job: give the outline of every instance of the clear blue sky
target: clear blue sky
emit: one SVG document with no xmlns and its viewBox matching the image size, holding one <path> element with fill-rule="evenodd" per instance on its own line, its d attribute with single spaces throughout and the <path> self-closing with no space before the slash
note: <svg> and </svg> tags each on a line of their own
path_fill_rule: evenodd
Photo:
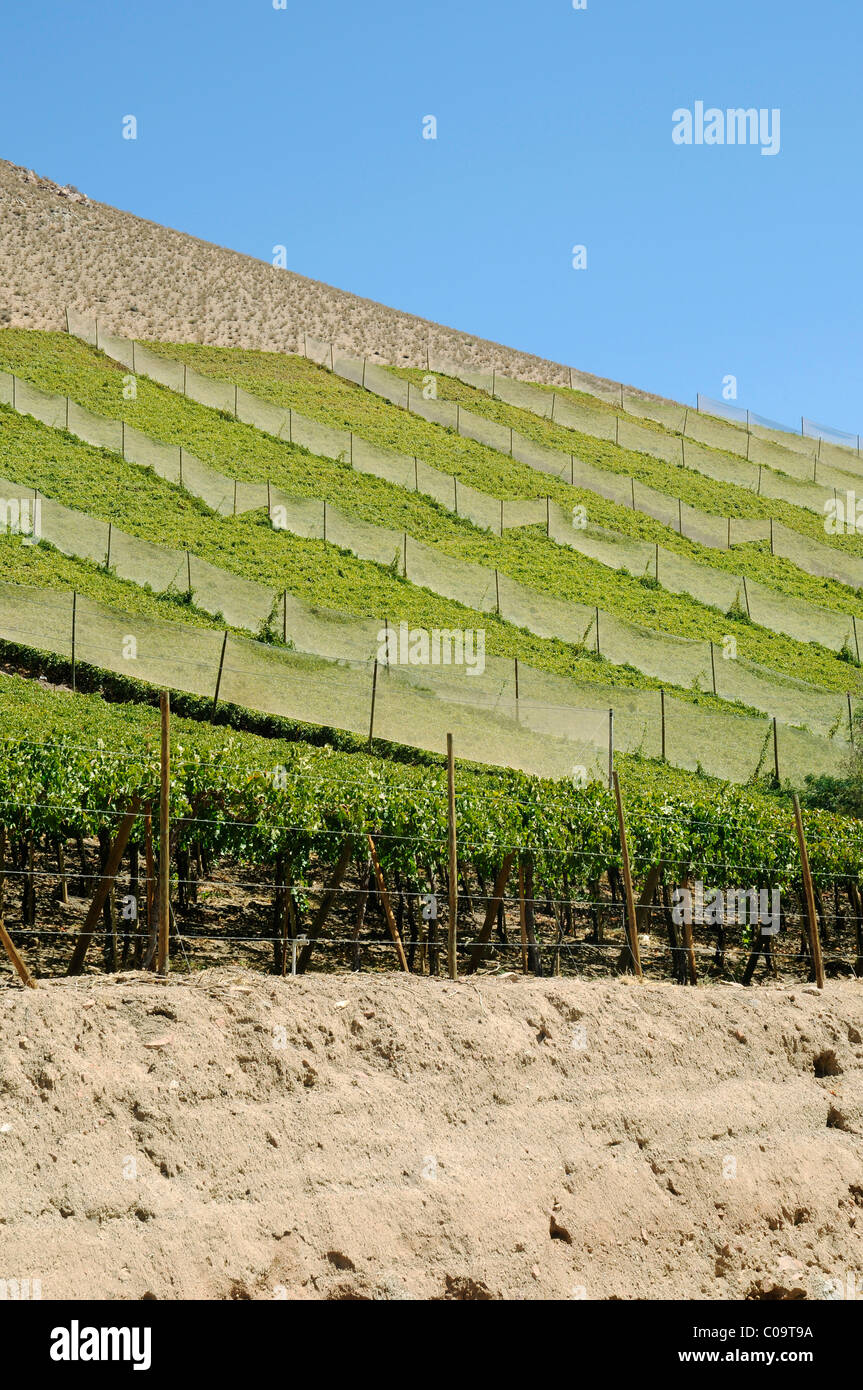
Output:
<svg viewBox="0 0 863 1390">
<path fill-rule="evenodd" d="M 794 424 L 802 413 L 838 428 L 863 431 L 861 320 L 861 70 L 863 22 L 859 0 L 587 0 L 587 10 L 573 11 L 572 0 L 305 0 L 275 11 L 271 0 L 3 0 L 0 155 L 121 208 L 265 259 L 283 242 L 290 269 L 415 313 L 680 399 L 719 394 L 726 373 L 739 378 L 739 404 Z M 671 140 L 673 110 L 702 101 L 708 106 L 781 108 L 781 150 L 774 158 L 750 147 L 676 146 Z M 587 245 L 587 270 L 572 270 L 571 247 Z M 121 139 L 122 117 L 138 118 L 138 141 Z M 438 140 L 420 138 L 425 115 L 438 117 Z"/>
</svg>

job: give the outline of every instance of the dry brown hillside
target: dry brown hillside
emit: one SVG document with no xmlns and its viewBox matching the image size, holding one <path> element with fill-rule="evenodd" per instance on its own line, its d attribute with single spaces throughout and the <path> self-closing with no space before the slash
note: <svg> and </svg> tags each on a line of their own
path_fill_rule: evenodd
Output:
<svg viewBox="0 0 863 1390">
<path fill-rule="evenodd" d="M 161 981 L 142 974 L 74 978 L 0 990 L 0 1224 L 4 1277 L 40 1279 L 43 1297 L 380 1299 L 837 1298 L 863 1287 L 863 997 L 858 985 L 702 989 L 613 981 L 481 977 L 460 983 L 391 975 L 320 975 L 283 979 L 214 969 Z"/>
<path fill-rule="evenodd" d="M 461 365 L 491 368 L 527 379 L 565 385 L 570 379 L 564 367 L 384 306 L 90 200 L 76 189 L 61 186 L 5 161 L 0 161 L 0 324 L 43 329 L 65 329 L 65 305 L 94 314 L 107 331 L 130 336 L 295 352 L 305 332 L 353 351 L 403 365 L 425 366 L 429 350 Z"/>
</svg>

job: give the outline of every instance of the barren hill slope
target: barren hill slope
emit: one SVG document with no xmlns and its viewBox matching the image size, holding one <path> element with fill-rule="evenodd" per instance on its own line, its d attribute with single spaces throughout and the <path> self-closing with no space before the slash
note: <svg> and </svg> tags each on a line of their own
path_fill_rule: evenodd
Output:
<svg viewBox="0 0 863 1390">
<path fill-rule="evenodd" d="M 36 991 L 0 990 L 0 1196 L 4 1277 L 41 1279 L 42 1296 L 135 1298 L 653 1298 L 838 1297 L 838 1282 L 863 1281 L 863 999 L 859 984 L 831 984 L 823 997 L 806 988 L 706 988 L 489 977 L 459 983 L 363 974 L 280 979 L 212 970 L 190 978 L 135 975 L 43 982 Z"/>
<path fill-rule="evenodd" d="M 354 351 L 405 366 L 426 366 L 428 349 L 462 366 L 485 367 L 532 380 L 567 385 L 568 368 L 404 313 L 92 201 L 74 188 L 63 187 L 0 159 L 0 324 L 41 329 L 65 329 L 65 306 L 96 314 L 104 330 L 127 336 L 295 352 L 304 332 Z"/>
</svg>

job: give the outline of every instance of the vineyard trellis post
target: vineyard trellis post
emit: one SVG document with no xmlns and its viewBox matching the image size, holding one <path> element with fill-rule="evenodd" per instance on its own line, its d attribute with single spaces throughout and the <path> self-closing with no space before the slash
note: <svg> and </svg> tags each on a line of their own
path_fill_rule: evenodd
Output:
<svg viewBox="0 0 863 1390">
<path fill-rule="evenodd" d="M 215 716 L 219 696 L 228 636 L 228 630 L 224 632 L 214 694 L 211 718 Z"/>
<path fill-rule="evenodd" d="M 458 899 L 457 866 L 457 841 L 455 787 L 454 748 L 452 733 L 447 733 L 448 826 L 449 896 L 448 944 L 448 971 L 450 979 L 457 979 L 457 921 Z"/>
<path fill-rule="evenodd" d="M 77 592 L 73 590 L 72 599 L 71 649 L 71 679 L 73 694 L 77 688 L 76 681 L 76 630 L 77 608 Z"/>
<path fill-rule="evenodd" d="M 146 890 L 146 950 L 144 954 L 144 968 L 148 970 L 152 969 L 156 948 L 157 925 L 156 920 L 156 890 L 155 863 L 153 849 L 152 820 L 152 807 L 149 801 L 144 806 L 144 823 Z"/>
<path fill-rule="evenodd" d="M 161 735 L 159 855 L 159 924 L 157 958 L 157 973 L 166 975 L 169 965 L 170 877 L 170 699 L 168 690 L 163 690 L 160 695 Z"/>
<path fill-rule="evenodd" d="M 378 670 L 378 660 L 375 658 L 373 670 L 369 731 L 368 740 L 368 750 L 371 751 L 373 743 L 373 735 L 376 697 L 376 693 Z"/>
<path fill-rule="evenodd" d="M 626 901 L 626 918 L 628 929 L 629 948 L 635 975 L 639 979 L 643 979 L 638 936 L 638 928 L 624 813 L 618 772 L 613 771 L 613 780 L 622 855 L 622 868 Z"/>
<path fill-rule="evenodd" d="M 661 758 L 664 763 L 666 760 L 666 722 L 665 699 L 665 692 L 663 688 L 660 691 L 661 715 Z"/>
<path fill-rule="evenodd" d="M 528 974 L 528 942 L 527 931 L 524 874 L 523 864 L 519 860 L 518 875 L 519 907 L 519 920 L 522 955 L 522 970 L 524 974 Z"/>
<path fill-rule="evenodd" d="M 819 990 L 824 988 L 825 980 L 817 915 L 813 884 L 798 795 L 794 792 L 793 803 L 795 822 L 804 886 L 810 948 L 815 981 Z"/>
</svg>

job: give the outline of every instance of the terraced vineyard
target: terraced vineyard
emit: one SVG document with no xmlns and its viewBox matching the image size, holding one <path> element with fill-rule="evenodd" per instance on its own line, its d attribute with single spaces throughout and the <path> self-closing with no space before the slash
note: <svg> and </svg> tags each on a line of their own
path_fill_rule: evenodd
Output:
<svg viewBox="0 0 863 1390">
<path fill-rule="evenodd" d="M 497 961 L 543 972 L 639 966 L 634 910 L 646 968 L 684 979 L 754 970 L 759 946 L 771 971 L 815 969 L 790 789 L 820 788 L 806 817 L 816 905 L 829 970 L 863 969 L 859 823 L 821 807 L 852 758 L 861 682 L 858 629 L 863 599 L 849 578 L 863 558 L 861 538 L 825 534 L 818 487 L 844 475 L 832 456 L 800 504 L 777 494 L 799 486 L 791 451 L 775 443 L 753 489 L 617 443 L 628 412 L 592 403 L 591 433 L 543 417 L 541 391 L 514 404 L 455 376 L 350 361 L 172 343 L 90 342 L 64 333 L 0 331 L 0 475 L 8 517 L 20 520 L 2 537 L 3 769 L 6 915 L 37 970 L 68 964 L 64 941 L 110 856 L 112 839 L 130 804 L 129 861 L 105 907 L 104 958 L 109 967 L 152 953 L 159 772 L 153 702 L 161 685 L 173 690 L 172 839 L 176 941 L 190 967 L 226 950 L 285 970 L 292 940 L 326 964 L 387 961 L 404 938 L 410 969 L 440 969 L 437 906 L 457 895 L 462 967 Z M 671 893 L 692 880 L 782 893 L 782 936 L 773 949 L 743 920 L 700 922 L 693 936 L 679 933 Z M 483 634 L 482 663 L 431 664 L 417 633 Z M 452 873 L 444 754 L 447 732 L 455 736 L 458 872 Z M 612 759 L 620 775 L 630 839 L 628 859 L 606 769 Z M 743 456 L 702 444 L 704 468 L 742 471 Z M 719 546 L 686 535 L 684 502 L 696 533 L 717 518 L 733 543 Z M 391 655 L 390 635 L 403 634 L 420 656 Z M 654 421 L 660 452 L 684 436 Z M 119 915 L 123 881 L 142 917 Z M 630 863 L 640 901 L 626 905 Z M 658 520 L 668 504 L 680 526 Z"/>
<path fill-rule="evenodd" d="M 436 970 L 445 950 L 434 926 L 420 923 L 420 902 L 445 890 L 447 879 L 446 773 L 435 761 L 358 751 L 300 729 L 265 725 L 267 735 L 211 725 L 191 700 L 187 718 L 176 720 L 172 783 L 175 951 L 186 968 L 232 958 L 284 970 L 289 939 L 314 940 L 315 903 L 340 847 L 351 847 L 338 907 L 318 955 L 328 967 L 394 962 L 384 914 L 372 891 L 361 936 L 355 910 L 370 898 L 367 834 L 372 832 L 412 967 Z M 98 860 L 83 842 L 109 843 L 121 812 L 137 793 L 145 804 L 158 804 L 158 716 L 147 704 L 106 703 L 97 695 L 80 693 L 71 701 L 9 673 L 2 681 L 2 819 L 10 883 L 22 892 L 20 940 L 36 970 L 65 969 L 79 920 L 76 894 L 86 899 L 98 877 Z M 619 842 L 613 797 L 605 788 L 540 782 L 514 772 L 459 768 L 457 804 L 463 960 L 470 963 L 479 922 L 506 853 L 517 853 L 525 880 L 527 963 L 539 973 L 604 970 L 627 951 Z M 743 968 L 756 940 L 747 926 L 698 926 L 688 948 L 669 911 L 670 885 L 702 872 L 714 883 L 735 878 L 781 889 L 786 936 L 767 963 L 790 977 L 809 967 L 805 943 L 795 936 L 805 918 L 799 861 L 787 800 L 756 789 L 738 790 L 622 760 L 631 858 L 636 878 L 659 889 L 655 906 L 642 895 L 640 952 L 645 973 L 687 979 L 688 971 L 726 977 Z M 863 920 L 856 888 L 861 850 L 859 824 L 813 809 L 806 821 L 828 973 L 863 968 Z M 132 835 L 130 863 L 105 922 L 103 960 L 110 969 L 146 959 L 149 931 L 119 913 L 123 890 L 146 902 L 144 824 Z M 522 962 L 515 916 L 520 902 L 513 889 L 500 895 L 500 915 L 490 957 L 512 968 Z M 290 885 L 293 921 L 283 932 L 286 884 Z M 241 711 L 226 709 L 223 721 L 248 724 Z M 59 879 L 66 890 L 58 904 L 54 887 Z"/>
</svg>

